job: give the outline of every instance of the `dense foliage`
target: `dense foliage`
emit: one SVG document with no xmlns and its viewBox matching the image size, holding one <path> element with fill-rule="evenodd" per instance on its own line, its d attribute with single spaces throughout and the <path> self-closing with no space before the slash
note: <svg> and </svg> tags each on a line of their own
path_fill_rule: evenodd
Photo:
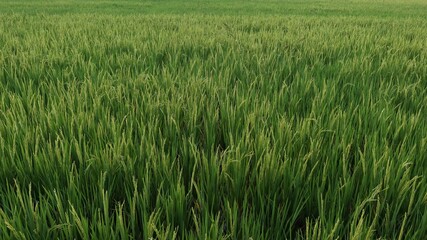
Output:
<svg viewBox="0 0 427 240">
<path fill-rule="evenodd" d="M 0 239 L 7 239 L 251 239 L 337 239 L 421 239 L 427 235 L 427 36 L 427 19 L 400 13 L 399 18 L 334 14 L 322 16 L 296 15 L 203 15 L 192 13 L 188 15 L 137 15 L 60 13 L 28 14 L 24 12 L 0 14 Z M 403 5 L 414 12 L 426 5 Z"/>
</svg>

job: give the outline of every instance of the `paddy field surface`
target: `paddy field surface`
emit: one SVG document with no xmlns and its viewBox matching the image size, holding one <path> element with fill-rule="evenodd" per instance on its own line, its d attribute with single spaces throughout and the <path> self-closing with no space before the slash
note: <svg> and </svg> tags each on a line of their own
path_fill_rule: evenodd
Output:
<svg viewBox="0 0 427 240">
<path fill-rule="evenodd" d="M 427 233 L 427 1 L 417 0 L 350 1 L 338 0 L 273 1 L 177 0 L 151 1 L 51 1 L 0 1 L 0 239 L 425 239 Z"/>
</svg>

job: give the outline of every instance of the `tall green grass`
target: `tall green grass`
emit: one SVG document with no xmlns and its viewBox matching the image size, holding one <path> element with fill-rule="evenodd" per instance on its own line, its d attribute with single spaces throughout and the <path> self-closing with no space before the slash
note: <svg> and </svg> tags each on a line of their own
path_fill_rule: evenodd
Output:
<svg viewBox="0 0 427 240">
<path fill-rule="evenodd" d="M 421 239 L 427 236 L 427 95 L 427 21 L 418 18 L 397 20 L 366 17 L 228 16 L 127 16 L 68 14 L 62 15 L 40 15 L 8 14 L 0 17 L 0 239 L 201 239 Z"/>
</svg>

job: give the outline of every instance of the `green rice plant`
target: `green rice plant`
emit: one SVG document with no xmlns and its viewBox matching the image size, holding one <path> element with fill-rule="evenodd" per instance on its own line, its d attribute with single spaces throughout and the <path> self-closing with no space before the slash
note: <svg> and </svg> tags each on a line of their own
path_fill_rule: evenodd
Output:
<svg viewBox="0 0 427 240">
<path fill-rule="evenodd" d="M 380 3 L 331 1 L 298 3 L 294 1 L 255 3 L 208 1 L 205 8 L 196 2 L 166 1 L 171 4 L 132 1 L 100 3 L 76 1 L 72 4 L 46 3 L 21 1 L 0 3 L 0 196 L 0 239 L 367 239 L 423 239 L 427 234 L 427 188 L 425 176 L 427 167 L 427 89 L 427 24 L 423 1 L 401 2 L 388 0 Z M 137 7 L 151 4 L 154 8 L 139 16 Z M 192 7 L 183 14 L 174 14 L 182 8 Z M 88 10 L 78 10 L 78 6 L 89 6 Z M 398 10 L 403 5 L 408 11 Z"/>
</svg>

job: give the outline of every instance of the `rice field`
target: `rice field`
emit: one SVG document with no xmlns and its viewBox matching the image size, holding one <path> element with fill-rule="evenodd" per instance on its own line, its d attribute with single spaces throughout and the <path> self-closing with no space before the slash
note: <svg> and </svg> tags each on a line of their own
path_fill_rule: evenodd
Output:
<svg viewBox="0 0 427 240">
<path fill-rule="evenodd" d="M 427 233 L 427 1 L 327 1 L 176 1 L 36 1 L 20 0 L 0 2 L 0 239 L 425 239 Z"/>
</svg>

